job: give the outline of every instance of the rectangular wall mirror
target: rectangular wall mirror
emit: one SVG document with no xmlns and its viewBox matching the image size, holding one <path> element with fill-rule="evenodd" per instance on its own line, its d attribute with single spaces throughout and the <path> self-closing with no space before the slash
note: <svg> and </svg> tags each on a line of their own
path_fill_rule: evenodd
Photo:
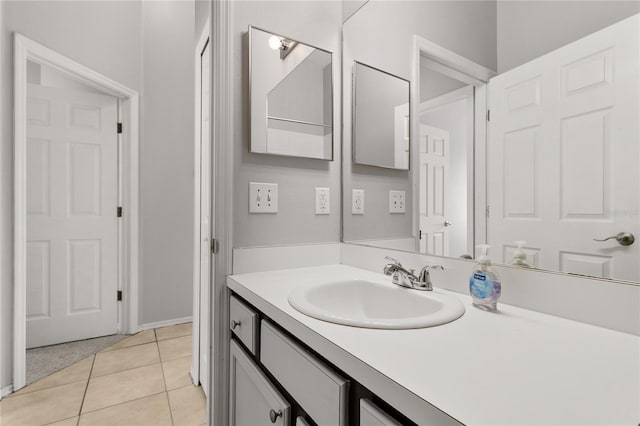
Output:
<svg viewBox="0 0 640 426">
<path fill-rule="evenodd" d="M 490 257 L 498 263 L 635 283 L 640 283 L 640 167 L 640 130 L 636 118 L 640 116 L 639 9 L 616 3 L 618 16 L 568 41 L 557 35 L 557 45 L 543 54 L 523 45 L 516 51 L 501 51 L 493 37 L 484 37 L 481 17 L 496 14 L 492 2 L 403 2 L 403 8 L 390 3 L 368 1 L 343 24 L 343 241 L 438 256 L 476 258 L 478 244 L 491 244 Z M 375 147 L 359 137 L 379 125 L 375 114 L 361 110 L 375 104 L 386 84 L 369 77 L 374 73 L 367 63 L 410 83 L 410 129 L 407 145 L 411 155 L 406 170 L 396 170 L 374 157 L 393 159 L 387 148 Z M 541 16 L 563 12 L 552 2 L 530 2 Z M 398 194 L 403 196 L 403 209 L 392 208 Z M 508 65 L 496 72 L 499 53 Z M 446 22 L 435 22 L 433 16 L 442 16 L 447 9 Z M 367 167 L 365 163 L 390 168 Z"/>
<path fill-rule="evenodd" d="M 251 130 L 250 152 L 328 160 L 333 160 L 333 98 L 332 53 L 289 38 L 253 27 L 249 27 Z"/>
<path fill-rule="evenodd" d="M 352 137 L 353 145 L 353 160 L 356 164 L 367 165 L 400 170 L 408 170 L 410 154 L 409 145 L 410 122 L 409 117 L 410 101 L 410 86 L 408 81 L 384 71 L 354 60 L 353 67 L 353 103 L 352 107 L 353 133 Z"/>
</svg>

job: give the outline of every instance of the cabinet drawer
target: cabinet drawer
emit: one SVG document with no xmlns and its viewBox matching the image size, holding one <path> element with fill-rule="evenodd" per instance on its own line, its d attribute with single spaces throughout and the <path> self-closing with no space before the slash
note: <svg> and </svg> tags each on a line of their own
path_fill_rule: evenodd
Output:
<svg viewBox="0 0 640 426">
<path fill-rule="evenodd" d="M 392 418 L 368 399 L 360 399 L 360 426 L 401 426 L 396 420 Z"/>
<path fill-rule="evenodd" d="M 290 426 L 291 408 L 289 404 L 260 370 L 253 361 L 233 339 L 230 343 L 230 369 L 229 398 L 230 408 L 229 415 L 230 425 L 235 426 L 260 425 L 274 424 L 282 426 Z"/>
<path fill-rule="evenodd" d="M 347 424 L 348 382 L 266 321 L 261 322 L 261 347 L 260 356 L 261 362 L 317 424 L 335 426 Z"/>
<path fill-rule="evenodd" d="M 257 351 L 258 321 L 258 314 L 234 296 L 230 296 L 230 305 L 229 324 L 232 331 L 248 349 L 251 352 L 255 355 Z"/>
</svg>

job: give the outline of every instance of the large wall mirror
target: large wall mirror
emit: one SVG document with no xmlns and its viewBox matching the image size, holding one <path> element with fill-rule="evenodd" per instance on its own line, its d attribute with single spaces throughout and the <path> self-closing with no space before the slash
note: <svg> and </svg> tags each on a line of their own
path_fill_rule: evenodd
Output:
<svg viewBox="0 0 640 426">
<path fill-rule="evenodd" d="M 333 120 L 332 53 L 277 34 L 249 26 L 250 61 L 251 139 L 250 148 L 251 152 L 329 160 L 333 160 Z"/>
<path fill-rule="evenodd" d="M 343 108 L 344 112 L 343 241 L 455 258 L 475 258 L 477 244 L 490 243 L 493 262 L 514 265 L 517 251 L 525 252 L 519 266 L 639 283 L 640 279 L 640 132 L 637 119 L 640 113 L 638 5 L 615 3 L 619 10 L 596 28 L 565 41 L 559 35 L 557 45 L 541 53 L 522 54 L 523 44 L 508 58 L 502 60 L 504 68 L 497 74 L 497 55 L 508 55 L 496 47 L 496 37 L 483 31 L 480 17 L 496 14 L 495 2 L 367 2 L 343 25 Z M 367 126 L 367 132 L 377 133 L 376 121 L 362 123 L 352 109 L 355 79 L 349 78 L 354 63 L 368 64 L 411 82 L 409 170 L 384 169 L 362 165 L 358 158 L 358 138 L 352 126 Z M 390 200 L 399 191 L 405 194 L 405 211 L 393 211 Z M 354 211 L 354 188 L 364 192 L 362 213 Z M 525 7 L 554 12 L 555 5 L 533 1 Z M 595 2 L 592 8 L 605 7 L 605 2 Z M 507 62 L 520 54 L 523 60 Z M 375 93 L 370 93 L 370 102 L 375 102 Z"/>
</svg>

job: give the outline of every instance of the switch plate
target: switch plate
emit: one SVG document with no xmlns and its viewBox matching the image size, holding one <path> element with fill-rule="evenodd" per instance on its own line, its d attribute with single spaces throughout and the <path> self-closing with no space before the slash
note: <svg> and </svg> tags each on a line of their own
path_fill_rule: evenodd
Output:
<svg viewBox="0 0 640 426">
<path fill-rule="evenodd" d="M 363 189 L 352 189 L 352 215 L 363 215 L 364 213 L 365 194 Z"/>
<path fill-rule="evenodd" d="M 315 215 L 330 215 L 330 189 L 325 187 L 315 187 Z"/>
<path fill-rule="evenodd" d="M 278 185 L 271 183 L 263 183 L 249 182 L 249 213 L 277 213 L 278 209 Z"/>
<path fill-rule="evenodd" d="M 406 213 L 406 191 L 389 190 L 389 213 L 395 214 L 396 213 Z"/>
</svg>

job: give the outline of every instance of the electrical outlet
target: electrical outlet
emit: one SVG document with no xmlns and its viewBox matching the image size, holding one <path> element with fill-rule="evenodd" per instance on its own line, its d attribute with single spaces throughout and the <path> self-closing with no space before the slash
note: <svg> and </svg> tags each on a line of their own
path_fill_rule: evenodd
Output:
<svg viewBox="0 0 640 426">
<path fill-rule="evenodd" d="M 401 191 L 391 190 L 389 193 L 389 213 L 406 213 L 406 198 L 405 200 L 406 195 L 405 191 Z"/>
<path fill-rule="evenodd" d="M 315 187 L 315 215 L 330 215 L 330 189 L 325 187 Z"/>
<path fill-rule="evenodd" d="M 271 183 L 263 183 L 249 182 L 249 213 L 277 213 L 278 209 L 278 185 Z"/>
<path fill-rule="evenodd" d="M 352 189 L 352 214 L 357 215 L 364 215 L 365 195 L 364 190 L 360 189 Z"/>
</svg>

